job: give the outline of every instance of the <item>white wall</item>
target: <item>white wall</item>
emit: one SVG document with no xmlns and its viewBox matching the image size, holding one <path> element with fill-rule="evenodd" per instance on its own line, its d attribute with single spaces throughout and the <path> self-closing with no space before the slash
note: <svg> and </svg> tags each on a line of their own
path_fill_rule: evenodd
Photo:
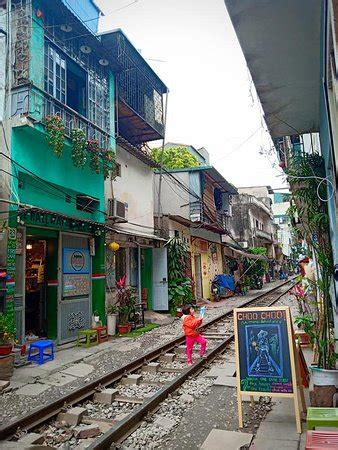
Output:
<svg viewBox="0 0 338 450">
<path fill-rule="evenodd" d="M 173 215 L 182 217 L 189 220 L 190 218 L 190 201 L 189 194 L 174 181 L 163 173 L 161 195 L 161 199 L 162 213 L 165 215 Z M 185 186 L 189 187 L 189 172 L 176 172 L 173 174 L 175 178 L 184 184 Z M 154 193 L 154 198 L 157 198 L 159 186 L 159 174 L 155 174 Z M 155 209 L 155 213 L 157 213 L 157 200 L 156 200 L 154 205 Z"/>
<path fill-rule="evenodd" d="M 153 188 L 153 178 L 154 176 L 152 168 L 145 164 L 122 148 L 118 146 L 116 152 L 116 162 L 121 165 L 121 176 L 116 177 L 116 181 L 113 181 L 113 196 L 111 192 L 111 182 L 108 178 L 105 183 L 105 193 L 106 199 L 114 197 L 119 201 L 124 202 L 128 204 L 128 223 L 122 224 L 118 224 L 118 228 L 123 230 L 140 232 L 144 231 L 151 235 L 154 224 L 154 211 Z M 142 225 L 142 227 L 133 225 L 133 224 Z"/>
<path fill-rule="evenodd" d="M 290 256 L 291 250 L 291 241 L 292 243 L 291 231 L 290 218 L 287 223 L 280 223 L 278 216 L 287 216 L 287 211 L 290 206 L 290 202 L 282 202 L 280 203 L 276 203 L 272 204 L 272 209 L 274 217 L 274 222 L 278 224 L 280 228 L 278 232 L 278 240 L 282 245 L 282 251 L 285 256 Z"/>
</svg>

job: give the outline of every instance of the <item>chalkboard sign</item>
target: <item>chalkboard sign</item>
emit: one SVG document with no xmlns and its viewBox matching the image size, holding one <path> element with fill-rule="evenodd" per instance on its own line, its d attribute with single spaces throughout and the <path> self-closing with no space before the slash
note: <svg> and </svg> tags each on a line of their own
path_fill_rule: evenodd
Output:
<svg viewBox="0 0 338 450">
<path fill-rule="evenodd" d="M 242 310 L 236 311 L 238 340 L 239 346 L 240 378 L 241 390 L 246 391 L 266 393 L 293 393 L 289 346 L 289 340 L 286 314 L 285 310 L 271 311 L 267 309 L 265 310 L 248 311 Z"/>
<path fill-rule="evenodd" d="M 266 395 L 273 397 L 294 397 L 297 427 L 298 433 L 301 428 L 297 389 L 302 387 L 299 379 L 298 360 L 296 364 L 295 346 L 290 311 L 289 307 L 261 307 L 259 308 L 242 308 L 234 310 L 235 345 L 236 349 L 236 365 L 237 387 L 240 426 L 242 426 L 242 412 L 241 395 L 246 394 L 252 397 Z M 305 407 L 303 390 L 301 392 L 302 407 Z"/>
</svg>

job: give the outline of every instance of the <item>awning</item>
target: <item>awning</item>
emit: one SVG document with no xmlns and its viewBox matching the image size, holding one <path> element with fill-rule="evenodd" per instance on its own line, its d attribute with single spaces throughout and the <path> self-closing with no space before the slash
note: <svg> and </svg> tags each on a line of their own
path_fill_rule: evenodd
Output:
<svg viewBox="0 0 338 450">
<path fill-rule="evenodd" d="M 227 247 L 231 249 L 231 250 L 239 255 L 240 255 L 249 259 L 258 260 L 268 260 L 268 258 L 267 257 L 263 255 L 259 255 L 248 253 L 244 251 L 231 246 L 232 245 L 225 245 L 225 247 Z"/>
<path fill-rule="evenodd" d="M 300 134 L 318 131 L 320 119 L 319 113 L 320 85 L 320 25 L 322 18 L 322 6 L 324 2 L 317 0 L 224 0 L 241 46 L 265 115 L 265 120 L 273 138 L 295 134 Z"/>
<path fill-rule="evenodd" d="M 162 238 L 154 234 L 141 231 L 140 232 L 132 230 L 126 230 L 115 227 L 106 227 L 108 231 L 111 231 L 112 233 L 128 235 L 129 236 L 133 236 L 147 239 L 161 241 L 166 243 L 167 239 Z"/>
</svg>

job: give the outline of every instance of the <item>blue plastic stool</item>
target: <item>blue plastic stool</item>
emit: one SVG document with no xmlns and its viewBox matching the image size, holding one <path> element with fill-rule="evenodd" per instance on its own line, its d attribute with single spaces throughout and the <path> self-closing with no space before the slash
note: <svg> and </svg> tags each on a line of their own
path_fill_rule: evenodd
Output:
<svg viewBox="0 0 338 450">
<path fill-rule="evenodd" d="M 48 361 L 53 360 L 54 360 L 54 345 L 53 341 L 49 340 L 40 340 L 30 344 L 28 357 L 28 361 L 34 361 L 41 365 Z M 32 354 L 32 350 L 38 350 L 38 353 Z M 46 349 L 51 351 L 49 353 L 45 353 Z"/>
</svg>

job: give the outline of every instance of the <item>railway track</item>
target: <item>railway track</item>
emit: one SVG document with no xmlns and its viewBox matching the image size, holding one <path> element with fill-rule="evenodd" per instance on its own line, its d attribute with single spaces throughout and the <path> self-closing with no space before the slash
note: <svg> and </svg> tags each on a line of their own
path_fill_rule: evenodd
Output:
<svg viewBox="0 0 338 450">
<path fill-rule="evenodd" d="M 185 357 L 184 336 L 179 337 L 150 352 L 122 367 L 82 387 L 59 399 L 32 411 L 26 416 L 10 422 L 0 428 L 0 441 L 11 439 L 19 434 L 18 430 L 32 430 L 40 427 L 61 412 L 66 411 L 68 407 L 81 405 L 89 409 L 82 422 L 91 425 L 94 432 L 94 425 L 102 422 L 106 423 L 105 429 L 101 427 L 100 434 L 88 448 L 93 450 L 106 449 L 112 445 L 123 442 L 132 432 L 138 428 L 144 417 L 158 409 L 160 404 L 172 393 L 180 387 L 187 379 L 200 373 L 206 365 L 210 363 L 227 349 L 234 339 L 233 330 L 232 311 L 210 320 L 203 325 L 202 330 L 208 341 L 207 358 L 197 360 L 190 368 L 185 365 Z M 251 305 L 260 306 L 271 306 L 290 290 L 291 284 L 287 281 L 272 290 L 246 302 L 242 307 Z M 118 405 L 116 410 L 121 412 L 110 419 L 106 417 L 97 417 L 98 412 L 95 405 L 113 403 Z M 138 396 L 133 392 L 137 390 Z M 46 443 L 51 444 L 47 439 Z"/>
</svg>

